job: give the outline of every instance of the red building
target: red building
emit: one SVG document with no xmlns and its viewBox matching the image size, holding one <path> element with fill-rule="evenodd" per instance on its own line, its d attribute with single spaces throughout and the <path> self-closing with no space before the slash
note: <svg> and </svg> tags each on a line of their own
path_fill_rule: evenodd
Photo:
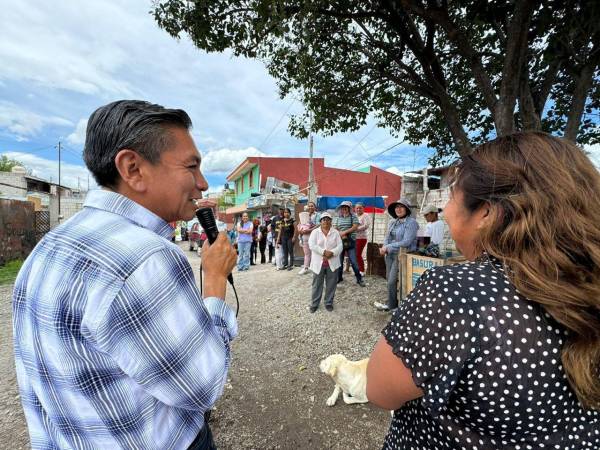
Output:
<svg viewBox="0 0 600 450">
<path fill-rule="evenodd" d="M 400 197 L 402 180 L 399 176 L 373 166 L 358 171 L 325 167 L 324 158 L 313 158 L 314 174 L 317 187 L 317 196 L 384 196 L 386 205 Z M 235 205 L 241 205 L 253 192 L 261 192 L 269 176 L 299 186 L 303 193 L 307 194 L 309 166 L 309 158 L 265 157 L 248 157 L 228 175 L 227 180 L 232 183 L 236 193 Z"/>
</svg>

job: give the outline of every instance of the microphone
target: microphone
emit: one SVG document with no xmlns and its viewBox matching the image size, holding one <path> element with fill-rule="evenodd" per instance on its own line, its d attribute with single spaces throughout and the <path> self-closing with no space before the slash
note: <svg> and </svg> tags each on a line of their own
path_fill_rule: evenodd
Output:
<svg viewBox="0 0 600 450">
<path fill-rule="evenodd" d="M 213 213 L 212 208 L 204 207 L 206 208 L 200 208 L 196 210 L 196 216 L 205 233 L 210 244 L 212 245 L 217 238 L 219 233 Z M 229 282 L 233 287 L 233 283 L 234 285 L 232 274 L 230 273 L 227 278 Z"/>
</svg>

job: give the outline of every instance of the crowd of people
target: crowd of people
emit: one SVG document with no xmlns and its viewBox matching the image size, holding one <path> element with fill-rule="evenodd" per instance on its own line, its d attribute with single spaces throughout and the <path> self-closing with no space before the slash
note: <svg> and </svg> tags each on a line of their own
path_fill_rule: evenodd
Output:
<svg viewBox="0 0 600 450">
<path fill-rule="evenodd" d="M 294 270 L 294 246 L 297 241 L 303 252 L 303 262 L 298 274 L 302 275 L 312 272 L 313 276 L 311 300 L 309 309 L 312 313 L 317 310 L 325 288 L 325 306 L 328 311 L 333 311 L 333 300 L 337 284 L 344 281 L 344 271 L 349 272 L 351 267 L 357 284 L 365 288 L 365 249 L 372 224 L 372 217 L 365 212 L 364 204 L 358 201 L 355 205 L 346 200 L 338 205 L 333 216 L 330 212 L 318 212 L 314 202 L 309 201 L 298 215 L 298 224 L 289 207 L 280 206 L 276 215 L 250 220 L 247 212 L 243 213 L 235 228 L 238 253 L 237 271 L 245 271 L 257 263 L 259 252 L 261 264 L 275 264 L 276 270 Z M 374 308 L 383 311 L 393 311 L 397 308 L 398 256 L 400 249 L 404 248 L 408 251 L 416 251 L 419 226 L 412 214 L 411 204 L 404 198 L 390 204 L 387 210 L 392 219 L 388 225 L 384 241 L 378 252 L 385 258 L 388 289 L 387 302 L 374 302 Z M 422 254 L 439 258 L 439 246 L 444 238 L 444 223 L 438 216 L 440 209 L 432 205 L 426 205 L 422 212 L 427 224 L 423 237 L 424 246 L 419 249 Z"/>
</svg>

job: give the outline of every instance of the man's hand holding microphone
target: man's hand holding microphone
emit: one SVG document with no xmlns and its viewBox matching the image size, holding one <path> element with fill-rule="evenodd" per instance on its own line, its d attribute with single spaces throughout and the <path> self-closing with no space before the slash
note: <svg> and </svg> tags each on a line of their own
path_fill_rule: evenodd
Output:
<svg viewBox="0 0 600 450">
<path fill-rule="evenodd" d="M 202 270 L 204 274 L 203 289 L 203 297 L 217 297 L 223 299 L 225 298 L 227 278 L 231 273 L 237 262 L 237 253 L 224 232 L 220 232 L 212 244 L 210 242 L 210 238 L 203 244 L 201 253 L 202 263 Z M 198 208 L 215 208 L 217 202 L 207 199 L 201 199 L 196 202 Z M 208 235 L 209 231 L 205 229 Z"/>
</svg>

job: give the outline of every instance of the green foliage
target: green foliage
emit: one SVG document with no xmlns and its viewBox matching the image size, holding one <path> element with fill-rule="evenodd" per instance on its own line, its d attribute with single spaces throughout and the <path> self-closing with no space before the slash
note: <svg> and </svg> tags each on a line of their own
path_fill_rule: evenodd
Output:
<svg viewBox="0 0 600 450">
<path fill-rule="evenodd" d="M 0 155 L 0 172 L 10 172 L 14 166 L 22 166 L 24 165 L 20 162 L 16 160 L 9 158 L 5 155 Z"/>
<path fill-rule="evenodd" d="M 217 206 L 220 211 L 224 211 L 225 209 L 229 207 L 234 206 L 235 202 L 235 191 L 233 190 L 224 190 L 222 194 L 217 200 Z"/>
<path fill-rule="evenodd" d="M 23 263 L 23 260 L 14 260 L 10 261 L 3 265 L 0 265 L 0 285 L 5 285 L 14 283 L 18 273 Z"/>
<path fill-rule="evenodd" d="M 234 55 L 260 59 L 277 81 L 281 98 L 289 95 L 299 97 L 305 106 L 305 113 L 290 120 L 290 132 L 301 139 L 308 135 L 309 127 L 323 135 L 360 129 L 371 116 L 395 135 L 404 134 L 406 142 L 416 145 L 426 144 L 438 151 L 432 161 L 435 165 L 455 156 L 455 151 L 468 152 L 471 146 L 514 129 L 541 129 L 557 134 L 563 133 L 574 102 L 576 86 L 587 64 L 593 67 L 592 85 L 585 92 L 585 108 L 579 120 L 578 142 L 590 144 L 600 142 L 600 132 L 597 119 L 600 105 L 600 85 L 598 67 L 600 51 L 600 9 L 594 0 L 546 0 L 542 5 L 529 0 L 484 2 L 478 0 L 438 1 L 312 0 L 163 0 L 155 2 L 153 13 L 159 25 L 174 37 L 189 36 L 198 48 L 211 52 L 232 51 Z M 502 124 L 503 115 L 515 124 Z M 526 29 L 525 39 L 519 32 Z"/>
</svg>

